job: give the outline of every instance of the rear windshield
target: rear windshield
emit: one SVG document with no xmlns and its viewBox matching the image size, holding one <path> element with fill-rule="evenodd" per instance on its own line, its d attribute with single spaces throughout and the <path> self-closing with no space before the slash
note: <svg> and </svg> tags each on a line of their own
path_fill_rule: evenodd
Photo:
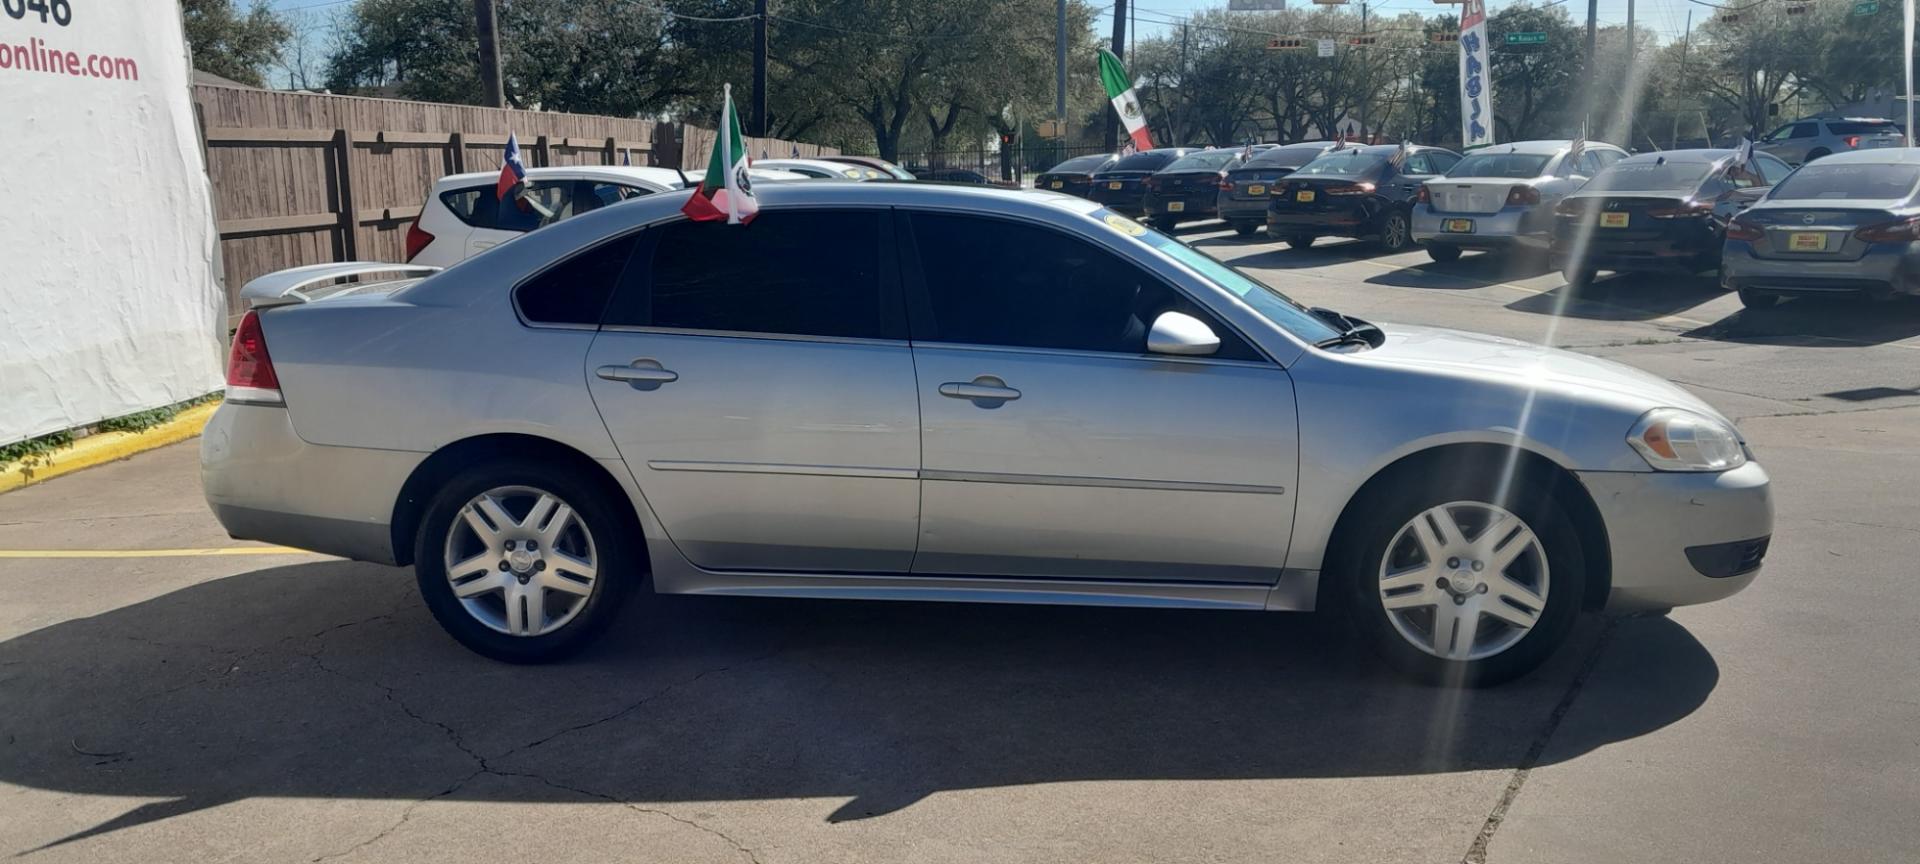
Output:
<svg viewBox="0 0 1920 864">
<path fill-rule="evenodd" d="M 1246 167 L 1263 167 L 1296 168 L 1306 164 L 1324 153 L 1326 149 L 1319 147 L 1282 147 L 1258 153 L 1246 163 Z"/>
<path fill-rule="evenodd" d="M 1613 191 L 1632 192 L 1690 190 L 1699 185 L 1713 167 L 1715 163 L 1701 162 L 1639 162 L 1623 161 L 1601 171 L 1586 188 L 1587 191 Z"/>
<path fill-rule="evenodd" d="M 1107 170 L 1122 171 L 1158 171 L 1179 157 L 1170 153 L 1138 153 L 1121 159 Z"/>
<path fill-rule="evenodd" d="M 1501 178 L 1528 179 L 1541 176 L 1551 156 L 1545 155 L 1511 153 L 1469 154 L 1445 174 L 1451 178 Z"/>
<path fill-rule="evenodd" d="M 1098 169 L 1112 157 L 1106 154 L 1098 154 L 1071 158 L 1064 161 L 1054 166 L 1050 171 L 1061 173 L 1083 173 Z"/>
<path fill-rule="evenodd" d="M 1899 126 L 1890 120 L 1872 120 L 1870 121 L 1830 121 L 1827 125 L 1834 134 L 1843 135 L 1868 134 L 1899 134 Z"/>
<path fill-rule="evenodd" d="M 1768 197 L 1772 200 L 1829 200 L 1896 199 L 1908 197 L 1920 181 L 1920 166 L 1901 164 L 1837 164 L 1817 162 L 1799 169 L 1771 191 Z"/>
<path fill-rule="evenodd" d="M 1299 175 L 1361 176 L 1383 166 L 1387 160 L 1386 156 L 1365 154 L 1357 150 L 1328 151 L 1295 172 Z"/>
<path fill-rule="evenodd" d="M 1210 150 L 1188 155 L 1171 164 L 1164 171 L 1199 171 L 1220 169 L 1237 157 L 1239 151 L 1231 150 Z"/>
</svg>

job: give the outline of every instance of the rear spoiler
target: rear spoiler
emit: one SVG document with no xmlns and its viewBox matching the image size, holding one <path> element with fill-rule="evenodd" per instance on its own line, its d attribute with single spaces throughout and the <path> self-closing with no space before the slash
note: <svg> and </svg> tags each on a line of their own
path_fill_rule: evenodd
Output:
<svg viewBox="0 0 1920 864">
<path fill-rule="evenodd" d="M 372 262 L 336 262 L 297 267 L 278 271 L 250 280 L 239 294 L 253 309 L 305 303 L 315 299 L 307 292 L 312 288 L 329 286 L 339 280 L 376 274 L 392 274 L 405 277 L 421 277 L 440 271 L 440 267 L 421 265 Z"/>
</svg>

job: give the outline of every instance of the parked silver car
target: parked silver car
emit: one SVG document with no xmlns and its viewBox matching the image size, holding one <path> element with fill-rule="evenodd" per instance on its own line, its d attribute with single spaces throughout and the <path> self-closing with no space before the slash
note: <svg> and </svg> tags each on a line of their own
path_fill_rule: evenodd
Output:
<svg viewBox="0 0 1920 864">
<path fill-rule="evenodd" d="M 1786 295 L 1852 293 L 1881 297 L 1920 294 L 1920 150 L 1900 148 L 1836 154 L 1794 171 L 1756 203 L 1731 220 L 1726 229 L 1721 264 L 1722 286 L 1736 291 L 1747 307 L 1770 307 Z"/>
<path fill-rule="evenodd" d="M 1526 672 L 1561 644 L 1580 609 L 1649 610 L 1728 597 L 1754 580 L 1772 528 L 1769 481 L 1729 421 L 1698 398 L 1652 375 L 1583 355 L 1450 330 L 1363 322 L 1300 304 L 1198 251 L 1086 200 L 1050 193 L 907 184 L 800 183 L 763 186 L 760 215 L 747 227 L 684 220 L 681 192 L 647 196 L 557 224 L 423 278 L 382 264 L 321 265 L 255 279 L 231 355 L 228 393 L 201 445 L 206 498 L 232 535 L 413 568 L 429 609 L 455 638 L 481 654 L 512 661 L 545 661 L 584 647 L 633 593 L 1053 603 L 1258 610 L 1340 609 L 1393 663 L 1434 681 L 1487 684 Z M 385 273 L 410 278 L 335 284 Z"/>
<path fill-rule="evenodd" d="M 1794 165 L 1804 164 L 1832 154 L 1871 149 L 1898 148 L 1904 144 L 1904 136 L 1898 124 L 1888 119 L 1860 117 L 1834 118 L 1810 117 L 1781 126 L 1756 141 L 1756 148 Z"/>
<path fill-rule="evenodd" d="M 1419 192 L 1412 219 L 1413 236 L 1438 263 L 1457 260 L 1464 250 L 1547 252 L 1554 227 L 1554 207 L 1560 199 L 1577 190 L 1602 169 L 1628 155 L 1623 149 L 1599 142 L 1586 142 L 1581 154 L 1570 159 L 1571 140 L 1542 140 L 1493 145 L 1467 154 L 1442 177 L 1427 181 Z"/>
</svg>

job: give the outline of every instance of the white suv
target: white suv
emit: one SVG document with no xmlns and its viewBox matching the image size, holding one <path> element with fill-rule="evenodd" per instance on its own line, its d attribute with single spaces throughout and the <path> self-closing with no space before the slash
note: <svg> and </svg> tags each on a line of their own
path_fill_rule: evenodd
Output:
<svg viewBox="0 0 1920 864">
<path fill-rule="evenodd" d="M 681 173 L 665 168 L 622 166 L 559 166 L 527 169 L 522 196 L 511 202 L 502 202 L 496 195 L 497 171 L 464 173 L 441 178 L 431 188 L 421 212 L 409 228 L 406 237 L 407 262 L 444 267 L 544 225 L 635 197 L 683 188 Z"/>
</svg>

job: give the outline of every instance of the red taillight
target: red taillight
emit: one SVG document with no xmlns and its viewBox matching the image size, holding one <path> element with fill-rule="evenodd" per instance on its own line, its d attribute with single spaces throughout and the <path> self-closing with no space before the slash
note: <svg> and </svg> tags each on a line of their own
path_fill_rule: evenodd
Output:
<svg viewBox="0 0 1920 864">
<path fill-rule="evenodd" d="M 1427 186 L 1423 183 L 1419 188 L 1416 194 L 1416 203 L 1421 204 L 1431 204 L 1431 195 Z"/>
<path fill-rule="evenodd" d="M 1667 219 L 1702 216 L 1712 212 L 1714 208 L 1713 201 L 1689 201 L 1680 203 L 1676 206 L 1664 207 L 1649 207 L 1644 212 L 1648 217 L 1660 219 Z"/>
<path fill-rule="evenodd" d="M 1857 135 L 1851 135 L 1846 138 L 1845 141 L 1850 148 L 1857 148 L 1861 137 Z"/>
<path fill-rule="evenodd" d="M 418 216 L 409 225 L 405 238 L 405 250 L 406 260 L 410 262 L 435 239 L 434 235 L 420 229 Z"/>
<path fill-rule="evenodd" d="M 1149 176 L 1143 180 L 1144 187 L 1150 190 L 1158 190 L 1160 184 L 1158 178 L 1153 176 Z"/>
<path fill-rule="evenodd" d="M 1736 217 L 1735 219 L 1729 222 L 1725 232 L 1725 238 L 1730 240 L 1757 241 L 1764 238 L 1764 231 L 1759 227 Z"/>
<path fill-rule="evenodd" d="M 1219 173 L 1217 187 L 1219 191 L 1232 191 L 1234 188 L 1234 184 L 1229 178 L 1227 173 L 1223 171 Z"/>
<path fill-rule="evenodd" d="M 1328 195 L 1340 196 L 1364 195 L 1374 193 L 1376 186 L 1371 182 L 1352 183 L 1329 187 L 1326 191 Z"/>
<path fill-rule="evenodd" d="M 256 311 L 248 311 L 241 320 L 232 339 L 226 378 L 229 400 L 281 402 L 278 382 Z"/>
<path fill-rule="evenodd" d="M 1863 227 L 1855 232 L 1855 236 L 1866 242 L 1905 242 L 1920 241 L 1920 217 L 1915 217 Z"/>
<path fill-rule="evenodd" d="M 1506 199 L 1506 206 L 1522 206 L 1539 204 L 1541 199 L 1538 189 L 1527 185 L 1516 185 L 1511 187 Z"/>
</svg>

